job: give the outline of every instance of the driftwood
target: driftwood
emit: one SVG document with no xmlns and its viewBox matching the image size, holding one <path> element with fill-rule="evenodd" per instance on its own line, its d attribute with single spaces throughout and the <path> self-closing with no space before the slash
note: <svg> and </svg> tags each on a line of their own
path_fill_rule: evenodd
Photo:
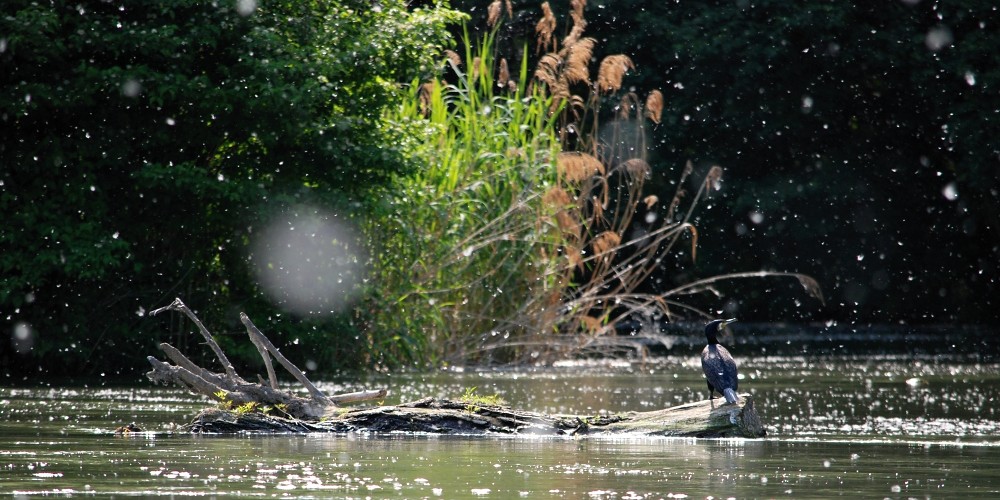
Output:
<svg viewBox="0 0 1000 500">
<path fill-rule="evenodd" d="M 184 313 L 193 321 L 223 367 L 226 373 L 213 373 L 195 364 L 174 347 L 162 342 L 159 347 L 175 365 L 170 365 L 151 356 L 147 357 L 153 368 L 146 376 L 155 383 L 174 384 L 187 388 L 192 392 L 210 397 L 235 408 L 239 408 L 249 404 L 277 409 L 291 418 L 305 420 L 318 420 L 338 404 L 383 399 L 388 392 L 384 390 L 366 391 L 330 396 L 325 395 L 260 332 L 245 314 L 241 313 L 241 319 L 251 339 L 263 357 L 269 378 L 269 384 L 248 382 L 238 375 L 221 348 L 195 314 L 178 298 L 169 305 L 151 312 L 155 315 L 168 310 Z M 271 355 L 308 390 L 310 397 L 306 398 L 279 389 L 270 357 Z"/>
<path fill-rule="evenodd" d="M 160 344 L 161 348 L 174 365 L 148 357 L 154 369 L 146 374 L 153 382 L 178 384 L 192 391 L 219 400 L 223 407 L 204 410 L 186 428 L 192 433 L 273 432 L 397 432 L 476 435 L 499 434 L 566 436 L 641 435 L 709 437 L 763 437 L 765 431 L 749 394 L 742 394 L 738 403 L 723 404 L 724 400 L 695 402 L 662 410 L 590 416 L 550 415 L 467 401 L 454 401 L 430 398 L 389 406 L 346 408 L 338 405 L 385 398 L 386 389 L 326 396 L 274 347 L 243 313 L 241 318 L 253 342 L 264 359 L 268 374 L 268 383 L 250 383 L 239 377 L 221 349 L 204 326 L 179 298 L 171 304 L 151 313 L 155 314 L 168 310 L 185 313 L 195 323 L 224 368 L 225 373 L 213 373 L 196 365 L 169 344 Z M 309 391 L 308 399 L 279 389 L 270 357 L 271 355 Z"/>
<path fill-rule="evenodd" d="M 763 437 L 765 432 L 749 394 L 743 394 L 737 404 L 718 404 L 708 401 L 701 401 L 656 411 L 594 416 L 551 415 L 522 411 L 503 406 L 481 406 L 464 402 L 428 398 L 399 405 L 340 410 L 319 421 L 304 421 L 254 413 L 240 413 L 209 408 L 199 414 L 186 429 L 195 433 L 278 432 L 294 433 L 317 432 L 337 433 L 356 432 L 395 432 L 472 435 L 507 434 L 542 436 L 607 436 L 618 435 L 641 436 L 732 437 Z"/>
</svg>

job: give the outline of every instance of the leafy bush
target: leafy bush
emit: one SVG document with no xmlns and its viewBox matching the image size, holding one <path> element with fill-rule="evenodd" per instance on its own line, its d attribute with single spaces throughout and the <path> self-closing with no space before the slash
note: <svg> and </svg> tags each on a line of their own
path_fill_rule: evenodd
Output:
<svg viewBox="0 0 1000 500">
<path fill-rule="evenodd" d="M 444 26 L 459 15 L 442 8 L 408 10 L 401 0 L 380 1 L 377 9 L 368 1 L 334 0 L 307 3 L 283 1 L 223 2 L 184 0 L 165 2 L 83 2 L 70 4 L 11 0 L 0 6 L 0 128 L 0 214 L 0 321 L 6 333 L 19 324 L 20 343 L 0 342 L 0 364 L 6 368 L 41 363 L 52 371 L 93 372 L 139 365 L 166 331 L 183 347 L 185 335 L 182 324 L 148 320 L 142 315 L 179 295 L 238 330 L 235 309 L 275 321 L 273 328 L 287 335 L 320 337 L 317 321 L 290 319 L 264 299 L 246 263 L 250 239 L 269 214 L 299 202 L 348 211 L 358 199 L 407 165 L 378 124 L 382 108 L 394 99 L 398 84 L 430 71 L 432 58 L 449 39 Z M 354 349 L 350 330 L 318 344 L 327 347 L 317 356 L 321 366 L 333 365 L 338 349 Z M 350 329 L 349 317 L 339 326 Z"/>
</svg>

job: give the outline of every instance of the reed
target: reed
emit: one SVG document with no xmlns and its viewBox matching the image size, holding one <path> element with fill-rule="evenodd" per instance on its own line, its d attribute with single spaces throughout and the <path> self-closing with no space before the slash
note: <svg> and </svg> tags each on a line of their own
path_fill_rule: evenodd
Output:
<svg viewBox="0 0 1000 500">
<path fill-rule="evenodd" d="M 690 294 L 712 292 L 718 283 L 731 279 L 788 276 L 799 279 L 807 292 L 821 299 L 819 287 L 813 279 L 796 273 L 735 273 L 704 279 L 660 293 L 639 293 L 654 271 L 667 260 L 680 258 L 679 244 L 689 244 L 687 255 L 693 261 L 697 255 L 698 232 L 691 219 L 699 202 L 721 183 L 722 167 L 711 166 L 692 198 L 683 189 L 695 168 L 688 162 L 680 172 L 677 192 L 664 214 L 655 210 L 659 198 L 643 193 L 653 168 L 645 157 L 648 126 L 660 124 L 664 105 L 662 92 L 653 90 L 643 99 L 631 92 L 622 92 L 624 77 L 636 66 L 626 54 L 605 55 L 598 66 L 595 78 L 591 76 L 591 64 L 598 42 L 586 36 L 585 0 L 572 0 L 568 32 L 559 44 L 554 39 L 557 28 L 550 4 L 542 4 L 542 15 L 536 27 L 538 59 L 533 80 L 552 101 L 549 108 L 558 125 L 559 146 L 554 183 L 541 198 L 556 213 L 552 216 L 558 228 L 560 264 L 545 268 L 553 285 L 546 296 L 525 295 L 525 303 L 547 302 L 546 315 L 521 317 L 515 321 L 526 326 L 514 336 L 486 340 L 481 348 L 489 352 L 504 351 L 508 360 L 521 363 L 548 362 L 566 357 L 642 353 L 643 348 L 631 338 L 613 335 L 616 324 L 636 316 L 672 319 L 691 315 L 710 316 L 681 299 Z M 641 209 L 653 214 L 657 222 L 636 224 L 633 218 Z M 611 113 L 604 109 L 610 103 L 617 103 Z M 521 313 L 537 312 L 525 306 Z"/>
<path fill-rule="evenodd" d="M 499 353 L 482 347 L 494 339 L 517 337 L 536 327 L 524 319 L 546 316 L 547 298 L 567 286 L 558 268 L 563 231 L 571 231 L 575 218 L 565 212 L 573 205 L 567 194 L 551 189 L 556 185 L 558 144 L 551 99 L 538 86 L 528 91 L 526 57 L 517 75 L 493 54 L 493 35 L 488 35 L 474 47 L 467 43 L 463 65 L 448 62 L 453 81 L 414 82 L 412 96 L 386 119 L 410 134 L 406 141 L 421 167 L 415 175 L 400 177 L 385 194 L 386 203 L 371 219 L 366 231 L 377 250 L 373 258 L 373 277 L 381 294 L 373 298 L 372 330 L 393 332 L 394 344 L 382 347 L 392 354 L 387 359 L 398 362 L 425 362 L 435 366 L 454 363 L 487 362 Z"/>
<path fill-rule="evenodd" d="M 634 64 L 629 56 L 622 54 L 608 55 L 602 60 L 598 74 L 597 83 L 597 88 L 602 92 L 614 93 L 620 90 L 625 73 L 630 70 L 635 68 Z"/>
<path fill-rule="evenodd" d="M 555 50 L 555 41 L 553 37 L 557 26 L 557 21 L 550 6 L 549 2 L 544 2 L 541 4 L 542 16 L 536 25 L 536 33 L 537 37 L 536 44 L 538 51 Z"/>
<path fill-rule="evenodd" d="M 780 275 L 798 278 L 808 292 L 821 296 L 815 280 L 795 273 L 736 273 L 700 280 L 660 293 L 639 292 L 656 268 L 685 254 L 693 261 L 697 255 L 698 231 L 691 220 L 697 204 L 721 183 L 722 168 L 711 167 L 690 197 L 684 187 L 695 170 L 689 161 L 681 170 L 677 190 L 669 205 L 658 211 L 658 198 L 643 191 L 653 169 L 645 155 L 647 127 L 661 123 L 663 94 L 654 90 L 643 99 L 631 92 L 622 92 L 624 78 L 636 65 L 623 53 L 603 57 L 593 78 L 590 70 L 597 41 L 585 36 L 584 0 L 572 0 L 568 33 L 560 42 L 555 38 L 557 23 L 549 3 L 542 4 L 542 15 L 536 26 L 537 64 L 530 72 L 526 47 L 516 76 L 494 49 L 495 33 L 505 5 L 495 0 L 487 11 L 494 31 L 472 45 L 466 32 L 464 60 L 446 55 L 450 78 L 413 83 L 411 96 L 385 120 L 408 134 L 402 139 L 421 166 L 414 175 L 397 178 L 365 230 L 373 244 L 373 282 L 378 284 L 370 306 L 372 329 L 393 334 L 378 336 L 389 363 L 419 362 L 428 364 L 545 363 L 568 357 L 643 353 L 634 338 L 612 335 L 617 324 L 636 315 L 671 320 L 691 314 L 709 316 L 683 300 L 688 294 L 710 292 L 721 280 Z M 635 224 L 636 213 L 650 212 L 655 220 Z"/>
</svg>

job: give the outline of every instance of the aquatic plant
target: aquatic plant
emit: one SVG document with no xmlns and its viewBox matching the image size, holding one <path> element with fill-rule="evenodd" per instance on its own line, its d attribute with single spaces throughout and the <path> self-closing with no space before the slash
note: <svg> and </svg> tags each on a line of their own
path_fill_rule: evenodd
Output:
<svg viewBox="0 0 1000 500">
<path fill-rule="evenodd" d="M 553 37 L 557 24 L 547 3 L 536 29 L 539 56 L 528 80 L 528 50 L 522 49 L 517 80 L 511 79 L 508 61 L 496 53 L 496 29 L 472 47 L 466 34 L 464 59 L 452 53 L 446 60 L 452 82 L 442 79 L 413 83 L 410 98 L 388 121 L 411 132 L 409 148 L 425 165 L 417 175 L 397 178 L 368 233 L 378 244 L 373 266 L 383 291 L 371 308 L 374 327 L 395 332 L 386 360 L 398 362 L 407 359 L 437 363 L 544 363 L 571 356 L 644 352 L 634 337 L 614 335 L 617 324 L 636 315 L 673 320 L 682 315 L 710 315 L 680 298 L 693 293 L 711 291 L 717 281 L 775 273 L 738 273 L 700 280 L 659 293 L 643 286 L 665 259 L 697 258 L 698 232 L 691 218 L 697 203 L 720 186 L 723 170 L 717 165 L 706 170 L 692 197 L 685 189 L 696 170 L 689 161 L 680 172 L 675 194 L 667 207 L 643 191 L 653 169 L 645 155 L 647 127 L 661 121 L 663 94 L 654 90 L 644 98 L 623 89 L 624 76 L 636 66 L 626 54 L 612 54 L 601 59 L 596 76 L 589 69 L 597 41 L 585 36 L 584 1 L 573 0 L 569 33 L 561 39 Z M 820 289 L 810 277 L 781 272 L 799 279 L 811 293 Z M 491 20 L 497 24 L 503 11 L 495 1 L 489 10 Z"/>
<path fill-rule="evenodd" d="M 573 230 L 565 232 L 569 259 L 576 268 L 571 287 L 562 299 L 564 341 L 541 346 L 550 356 L 590 354 L 604 355 L 645 350 L 633 337 L 612 335 L 623 321 L 632 318 L 672 321 L 684 316 L 710 317 L 710 313 L 681 298 L 698 293 L 715 292 L 717 283 L 735 278 L 796 277 L 808 292 L 822 301 L 819 285 L 811 277 L 797 273 L 758 272 L 726 274 L 695 280 L 662 291 L 650 285 L 647 280 L 669 259 L 686 258 L 693 264 L 697 256 L 698 232 L 692 218 L 698 203 L 720 187 L 724 169 L 716 165 L 706 169 L 700 182 L 691 182 L 696 172 L 690 161 L 680 170 L 672 200 L 662 208 L 657 196 L 644 194 L 653 169 L 647 159 L 647 129 L 660 123 L 664 96 L 654 89 L 643 99 L 632 90 L 623 90 L 625 75 L 636 67 L 626 54 L 611 54 L 600 59 L 595 77 L 590 76 L 590 64 L 597 46 L 595 39 L 586 37 L 585 0 L 572 0 L 567 35 L 539 59 L 535 80 L 544 85 L 560 107 L 559 131 L 562 148 L 557 165 L 563 191 L 558 198 L 573 200 L 567 207 Z M 540 31 L 554 30 L 552 23 L 541 23 L 535 28 Z M 678 251 L 685 240 L 690 244 L 689 252 Z M 654 332 L 644 331 L 632 335 L 657 336 Z M 543 19 L 551 16 L 550 9 L 542 8 Z M 540 33 L 539 37 L 547 39 L 552 33 Z"/>
<path fill-rule="evenodd" d="M 555 162 L 558 151 L 555 118 L 550 112 L 552 101 L 539 86 L 530 87 L 524 58 L 516 80 L 510 78 L 506 61 L 492 57 L 492 34 L 482 38 L 474 50 L 466 37 L 464 58 L 453 53 L 445 60 L 454 83 L 439 79 L 413 83 L 409 99 L 386 120 L 409 134 L 401 138 L 423 165 L 415 175 L 398 177 L 375 208 L 366 231 L 372 243 L 373 281 L 378 284 L 370 302 L 371 330 L 393 332 L 392 336 L 369 337 L 387 339 L 370 350 L 383 356 L 377 362 L 392 364 L 426 360 L 434 364 L 482 361 L 487 340 L 538 331 L 534 319 L 556 309 L 561 292 L 567 285 L 557 257 L 563 242 L 559 229 L 549 222 L 554 210 L 543 202 L 544 195 L 557 181 Z"/>
<path fill-rule="evenodd" d="M 495 393 L 491 395 L 482 395 L 477 393 L 477 387 L 468 387 L 458 401 L 467 405 L 467 410 L 473 412 L 480 407 L 485 406 L 503 406 L 507 404 L 505 400 L 497 394 Z"/>
</svg>

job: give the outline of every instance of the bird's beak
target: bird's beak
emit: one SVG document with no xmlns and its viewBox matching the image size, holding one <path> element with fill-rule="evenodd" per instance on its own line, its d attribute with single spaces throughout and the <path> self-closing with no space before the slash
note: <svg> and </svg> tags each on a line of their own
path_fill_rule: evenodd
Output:
<svg viewBox="0 0 1000 500">
<path fill-rule="evenodd" d="M 735 319 L 732 319 L 724 320 L 722 327 L 725 327 L 732 323 L 737 322 L 737 319 L 733 318 Z"/>
</svg>

